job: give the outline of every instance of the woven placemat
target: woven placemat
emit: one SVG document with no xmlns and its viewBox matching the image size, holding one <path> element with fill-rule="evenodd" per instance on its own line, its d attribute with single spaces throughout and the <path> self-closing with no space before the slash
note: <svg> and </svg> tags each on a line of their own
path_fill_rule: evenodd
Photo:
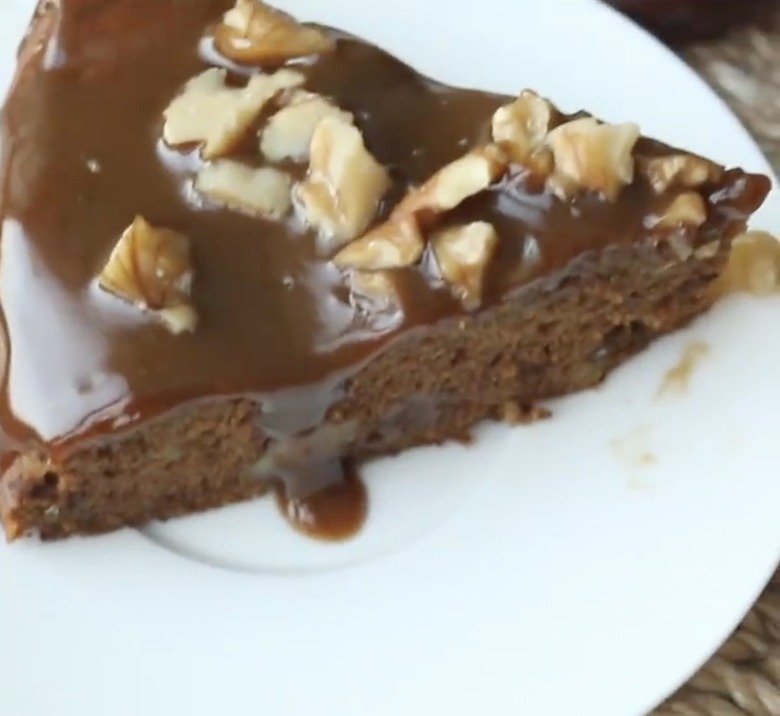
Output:
<svg viewBox="0 0 780 716">
<path fill-rule="evenodd" d="M 689 683 L 654 712 L 652 716 L 780 716 L 780 570 L 751 612 L 725 645 Z M 753 133 L 776 169 L 780 174 L 780 2 L 755 25 L 736 29 L 723 39 L 680 48 L 681 54 L 703 75 L 734 110 Z M 779 232 L 780 227 L 764 227 Z"/>
</svg>

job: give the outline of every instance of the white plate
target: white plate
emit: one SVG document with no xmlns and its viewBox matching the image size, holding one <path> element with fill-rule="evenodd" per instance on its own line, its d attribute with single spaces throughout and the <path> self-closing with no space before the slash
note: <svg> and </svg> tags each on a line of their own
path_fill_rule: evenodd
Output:
<svg viewBox="0 0 780 716">
<path fill-rule="evenodd" d="M 615 374 L 602 389 L 559 402 L 553 420 L 527 429 L 486 428 L 477 446 L 426 450 L 377 464 L 369 471 L 373 513 L 364 535 L 339 548 L 305 541 L 286 528 L 269 504 L 261 502 L 138 532 L 44 546 L 30 541 L 0 548 L 0 691 L 4 710 L 17 716 L 147 716 L 236 714 L 385 716 L 500 714 L 638 716 L 672 691 L 719 645 L 757 596 L 780 556 L 780 442 L 777 431 L 780 300 L 732 299 L 687 331 L 664 340 Z M 536 86 L 569 110 L 584 106 L 614 120 L 639 120 L 647 132 L 751 170 L 769 170 L 749 136 L 710 91 L 672 55 L 618 16 L 589 0 L 464 0 L 369 3 L 358 0 L 287 0 L 279 4 L 305 17 L 337 25 L 384 45 L 422 70 L 443 80 L 509 92 Z M 664 374 L 694 339 L 711 345 L 685 396 L 657 398 Z M 0 13 L 5 81 L 12 65 L 12 37 L 20 33 L 33 0 L 3 1 Z M 757 225 L 780 230 L 780 203 L 775 195 L 757 218 Z"/>
</svg>

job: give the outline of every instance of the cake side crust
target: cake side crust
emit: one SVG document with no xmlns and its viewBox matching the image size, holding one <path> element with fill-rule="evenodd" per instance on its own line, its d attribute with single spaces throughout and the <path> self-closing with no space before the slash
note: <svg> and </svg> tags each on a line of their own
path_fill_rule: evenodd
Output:
<svg viewBox="0 0 780 716">
<path fill-rule="evenodd" d="M 296 199 L 288 195 L 270 216 L 244 216 L 237 210 L 268 211 L 267 203 L 212 178 L 211 192 L 229 199 L 227 206 L 195 209 L 177 194 L 182 176 L 163 168 L 156 151 L 124 193 L 134 199 L 114 216 L 72 213 L 68 192 L 41 225 L 30 212 L 25 239 L 35 252 L 45 248 L 53 280 L 80 298 L 113 234 L 137 203 L 159 204 L 160 225 L 138 217 L 118 240 L 97 280 L 99 287 L 148 317 L 166 316 L 170 337 L 149 322 L 137 333 L 100 325 L 120 361 L 107 367 L 127 383 L 126 398 L 149 399 L 150 411 L 127 409 L 104 434 L 64 431 L 32 440 L 12 438 L 0 480 L 0 518 L 10 539 L 35 532 L 45 539 L 107 531 L 256 497 L 292 465 L 305 477 L 331 461 L 389 455 L 414 446 L 464 438 L 479 420 L 515 415 L 543 400 L 594 386 L 625 359 L 709 308 L 733 238 L 767 193 L 767 179 L 724 168 L 640 136 L 635 124 L 611 125 L 584 114 L 566 116 L 538 94 L 525 90 L 517 100 L 451 88 L 437 88 L 379 49 L 355 39 L 326 39 L 325 55 L 305 70 L 259 73 L 238 67 L 203 69 L 202 42 L 230 0 L 201 0 L 190 18 L 180 0 L 167 0 L 148 33 L 142 29 L 151 16 L 130 12 L 134 24 L 124 31 L 121 18 L 138 5 L 122 0 L 44 0 L 23 47 L 15 86 L 22 97 L 4 128 L 30 156 L 37 156 L 37 138 L 51 139 L 48 101 L 60 96 L 102 98 L 109 113 L 143 104 L 114 93 L 114 73 L 134 86 L 128 96 L 148 98 L 145 74 L 136 69 L 153 46 L 181 63 L 121 141 L 102 148 L 122 168 L 147 155 L 162 112 L 167 153 L 186 156 L 188 139 L 208 139 L 190 158 L 202 168 L 212 157 L 233 176 L 257 177 L 255 153 L 248 157 L 226 126 L 190 127 L 188 87 L 208 85 L 248 131 L 255 131 L 244 100 L 260 112 L 269 82 L 285 88 L 274 109 L 315 87 L 330 112 L 311 137 L 311 165 L 283 176 L 277 168 L 260 167 L 286 191 L 294 180 L 307 220 L 318 217 L 304 235 L 278 219 Z M 330 212 L 362 185 L 371 185 L 369 205 L 336 220 L 318 207 L 336 179 L 329 152 L 342 140 L 367 181 L 340 185 L 330 199 Z M 417 135 L 415 150 L 405 137 L 415 129 L 384 102 L 354 67 L 366 65 L 372 78 L 392 78 L 400 97 L 420 101 L 435 115 L 435 133 Z M 96 192 L 125 183 L 97 160 L 42 150 L 75 184 Z M 28 187 L 10 150 L 14 191 L 5 196 L 9 216 L 35 203 L 20 188 L 49 195 L 53 187 L 33 172 Z M 164 265 L 146 261 L 146 274 L 127 275 L 140 236 L 169 251 Z M 96 227 L 90 252 L 58 269 L 63 243 Z M 336 355 L 344 311 L 366 330 L 348 335 L 360 348 Z M 63 61 L 80 81 L 50 86 L 47 61 Z M 281 385 L 299 385 L 308 398 L 269 410 Z M 316 340 L 326 306 L 336 304 L 335 333 L 320 344 Z M 144 283 L 161 265 L 179 278 L 151 293 Z M 194 401 L 175 391 L 181 372 L 208 396 Z M 243 307 L 281 306 L 256 320 L 255 310 L 241 310 L 242 330 L 222 333 Z M 233 350 L 234 370 L 214 377 L 214 360 Z M 437 113 L 438 91 L 467 112 Z M 224 27 L 233 50 L 246 44 L 240 29 Z M 66 125 L 78 150 L 85 141 L 79 121 Z M 182 31 L 179 45 L 165 43 L 165 22 Z M 64 373 L 60 384 L 90 386 L 79 373 Z M 314 273 L 325 278 L 310 295 L 299 290 Z M 401 321 L 382 328 L 384 301 Z M 248 390 L 230 390 L 253 364 Z M 324 231 L 343 244 L 323 254 Z M 251 22 L 260 3 L 238 0 Z M 354 111 L 364 99 L 379 118 L 364 110 L 356 127 Z M 288 31 L 314 37 L 289 18 L 282 20 Z M 217 253 L 225 226 L 233 249 Z M 310 270 L 299 282 L 289 270 L 300 263 Z M 452 135 L 433 148 L 423 144 L 440 133 Z M 233 294 L 227 277 L 241 275 L 241 290 Z M 57 48 L 57 34 L 67 19 L 66 44 Z M 324 375 L 325 399 L 310 388 Z M 416 161 L 419 148 L 436 155 L 436 160 Z M 385 170 L 408 161 L 400 179 Z M 285 411 L 306 413 L 293 428 Z M 82 222 L 57 221 L 57 210 Z M 96 311 L 81 316 L 90 331 Z M 170 317 L 186 307 L 192 320 Z M 88 42 L 90 26 L 106 29 Z M 192 186 L 203 188 L 203 169 Z M 255 294 L 258 285 L 276 288 Z"/>
<path fill-rule="evenodd" d="M 728 241 L 714 257 L 681 261 L 669 247 L 621 248 L 582 258 L 575 270 L 538 282 L 505 304 L 468 319 L 436 326 L 398 341 L 364 367 L 345 387 L 345 398 L 332 408 L 324 428 L 332 432 L 332 445 L 321 448 L 323 461 L 336 456 L 363 458 L 394 454 L 414 446 L 463 438 L 478 421 L 500 416 L 508 401 L 524 406 L 598 385 L 610 371 L 662 334 L 678 329 L 710 307 L 716 295 L 711 289 L 728 256 Z M 157 519 L 166 519 L 258 496 L 268 490 L 268 476 L 257 469 L 272 444 L 261 431 L 259 406 L 246 400 L 228 400 L 181 410 L 118 437 L 78 449 L 61 462 L 39 451 L 19 457 L 0 479 L 0 514 L 10 540 L 32 532 L 46 539 L 104 532 Z"/>
</svg>

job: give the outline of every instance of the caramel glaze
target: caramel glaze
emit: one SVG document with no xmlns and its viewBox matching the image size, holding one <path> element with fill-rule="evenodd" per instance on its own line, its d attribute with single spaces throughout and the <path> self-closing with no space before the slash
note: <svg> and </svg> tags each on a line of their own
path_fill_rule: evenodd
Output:
<svg viewBox="0 0 780 716">
<path fill-rule="evenodd" d="M 368 512 L 368 497 L 366 488 L 355 465 L 350 460 L 342 463 L 330 463 L 325 467 L 334 469 L 331 475 L 323 475 L 319 467 L 315 479 L 325 485 L 319 489 L 305 494 L 297 494 L 290 490 L 289 483 L 282 481 L 275 486 L 274 494 L 281 513 L 292 527 L 303 535 L 333 542 L 346 540 L 359 532 L 367 518 Z"/>
<path fill-rule="evenodd" d="M 276 224 L 202 202 L 190 190 L 193 173 L 200 161 L 197 150 L 177 151 L 161 142 L 162 112 L 186 81 L 214 63 L 230 68 L 234 82 L 254 69 L 237 68 L 214 51 L 209 32 L 233 0 L 134 0 L 133 4 L 106 0 L 58 0 L 43 20 L 51 25 L 30 38 L 22 50 L 20 71 L 2 116 L 2 237 L 0 247 L 0 296 L 4 335 L 4 369 L 0 411 L 3 451 L 7 456 L 35 444 L 53 450 L 76 447 L 95 435 L 126 429 L 192 400 L 238 395 L 273 401 L 264 412 L 268 433 L 289 436 L 316 426 L 339 395 L 343 379 L 408 329 L 458 316 L 464 309 L 431 273 L 431 261 L 400 273 L 404 314 L 395 322 L 352 306 L 343 280 L 314 234 L 292 219 Z M 395 183 L 385 202 L 379 221 L 405 191 L 488 137 L 490 116 L 507 97 L 438 85 L 372 45 L 339 34 L 336 52 L 296 65 L 307 76 L 306 89 L 332 97 L 338 105 L 354 113 L 371 152 L 390 169 Z M 616 241 L 635 242 L 648 236 L 646 222 L 670 197 L 657 197 L 640 177 L 613 203 L 591 195 L 567 203 L 532 185 L 527 174 L 517 169 L 502 185 L 465 203 L 449 219 L 493 221 L 502 241 L 487 281 L 485 308 L 498 303 L 512 289 L 566 265 L 574 256 Z M 117 240 L 136 214 L 190 236 L 197 273 L 193 293 L 201 321 L 194 334 L 177 336 L 96 287 L 95 280 Z M 733 170 L 708 190 L 710 219 L 701 234 L 716 239 L 726 219 L 748 216 L 764 198 L 768 180 Z M 655 155 L 671 149 L 643 139 L 636 152 Z M 237 156 L 256 163 L 250 139 Z"/>
</svg>

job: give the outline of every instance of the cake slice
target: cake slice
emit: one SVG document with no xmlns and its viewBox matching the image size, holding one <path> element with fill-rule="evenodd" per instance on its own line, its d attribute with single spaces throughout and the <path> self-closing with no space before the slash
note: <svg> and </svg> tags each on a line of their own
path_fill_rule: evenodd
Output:
<svg viewBox="0 0 780 716">
<path fill-rule="evenodd" d="M 306 530 L 342 537 L 349 530 L 325 512 L 341 499 L 361 505 L 361 492 L 344 467 L 416 446 L 463 438 L 482 419 L 524 420 L 546 399 L 595 386 L 618 364 L 711 307 L 732 243 L 769 192 L 769 181 L 642 137 L 636 124 L 610 124 L 584 113 L 569 115 L 532 90 L 510 97 L 438 85 L 372 45 L 334 30 L 306 25 L 253 0 L 49 0 L 41 4 L 20 54 L 20 67 L 2 115 L 2 218 L 0 296 L 3 318 L 0 513 L 9 540 L 33 533 L 45 539 L 104 532 L 253 498 L 276 486 L 292 518 L 308 509 Z"/>
</svg>

